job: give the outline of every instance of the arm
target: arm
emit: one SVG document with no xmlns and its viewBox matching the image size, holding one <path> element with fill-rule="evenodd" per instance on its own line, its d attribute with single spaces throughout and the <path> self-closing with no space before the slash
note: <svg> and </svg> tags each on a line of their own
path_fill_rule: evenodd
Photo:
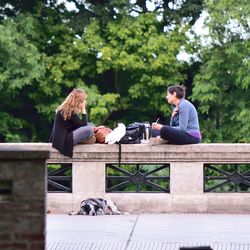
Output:
<svg viewBox="0 0 250 250">
<path fill-rule="evenodd" d="M 81 104 L 80 106 L 82 115 L 82 119 L 81 120 L 77 114 L 73 114 L 71 118 L 71 120 L 74 124 L 76 128 L 83 126 L 86 126 L 88 122 L 88 120 L 86 112 L 86 100 L 84 100 Z"/>
<path fill-rule="evenodd" d="M 71 118 L 71 120 L 73 123 L 75 128 L 81 127 L 82 126 L 86 126 L 88 122 L 87 114 L 83 114 L 82 117 L 82 118 L 81 120 L 77 114 L 73 114 Z"/>
<path fill-rule="evenodd" d="M 174 117 L 178 114 L 179 108 L 178 106 L 174 108 L 172 113 L 170 122 L 170 126 L 173 126 L 174 124 Z M 151 126 L 153 129 L 160 130 L 161 130 L 161 128 L 165 125 L 159 124 L 156 122 L 154 124 L 153 122 Z"/>
<path fill-rule="evenodd" d="M 185 104 L 180 105 L 178 112 L 179 116 L 179 124 L 178 126 L 174 126 L 172 127 L 180 130 L 185 131 L 186 131 L 188 126 L 189 114 L 189 106 L 186 102 Z"/>
<path fill-rule="evenodd" d="M 174 116 L 178 115 L 179 111 L 179 106 L 178 106 L 174 108 L 172 113 L 170 122 L 170 126 L 174 126 L 174 120 L 177 118 Z"/>
</svg>

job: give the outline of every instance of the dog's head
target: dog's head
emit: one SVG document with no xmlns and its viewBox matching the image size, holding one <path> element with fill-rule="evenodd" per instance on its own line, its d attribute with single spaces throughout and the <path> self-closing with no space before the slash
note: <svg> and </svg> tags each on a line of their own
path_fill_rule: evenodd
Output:
<svg viewBox="0 0 250 250">
<path fill-rule="evenodd" d="M 86 199 L 88 200 L 84 200 L 81 204 L 81 210 L 80 208 L 81 214 L 88 215 L 96 216 L 94 215 L 100 215 L 104 214 L 103 208 L 102 207 L 98 202 L 98 200 L 92 199 Z"/>
<path fill-rule="evenodd" d="M 114 214 L 120 214 L 120 212 L 114 202 L 110 200 L 106 200 L 99 198 L 90 198 L 86 200 L 83 200 L 81 203 L 81 208 L 78 214 L 86 215 L 90 215 L 95 216 L 95 215 Z"/>
<path fill-rule="evenodd" d="M 97 206 L 96 206 L 92 204 L 84 204 L 82 207 L 81 205 L 80 214 L 85 215 L 91 215 L 93 216 L 97 215 L 97 210 L 98 210 Z"/>
</svg>

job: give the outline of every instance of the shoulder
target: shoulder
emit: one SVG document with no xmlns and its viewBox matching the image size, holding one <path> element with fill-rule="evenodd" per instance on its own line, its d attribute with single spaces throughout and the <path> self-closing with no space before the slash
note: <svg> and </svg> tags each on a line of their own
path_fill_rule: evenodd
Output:
<svg viewBox="0 0 250 250">
<path fill-rule="evenodd" d="M 65 121 L 61 112 L 62 111 L 57 111 L 56 114 L 56 121 L 60 123 L 64 123 Z"/>
<path fill-rule="evenodd" d="M 179 105 L 180 110 L 194 112 L 192 111 L 196 111 L 196 109 L 193 104 L 189 101 L 185 99 L 182 99 Z"/>
<path fill-rule="evenodd" d="M 194 107 L 194 105 L 189 101 L 185 99 L 181 99 L 181 101 L 179 105 L 179 107 Z"/>
<path fill-rule="evenodd" d="M 182 108 L 186 108 L 192 105 L 190 101 L 189 103 L 189 101 L 185 99 L 181 99 L 180 104 L 179 102 L 179 107 Z"/>
<path fill-rule="evenodd" d="M 56 114 L 57 119 L 58 118 L 62 118 L 62 114 L 61 111 L 57 111 Z"/>
</svg>

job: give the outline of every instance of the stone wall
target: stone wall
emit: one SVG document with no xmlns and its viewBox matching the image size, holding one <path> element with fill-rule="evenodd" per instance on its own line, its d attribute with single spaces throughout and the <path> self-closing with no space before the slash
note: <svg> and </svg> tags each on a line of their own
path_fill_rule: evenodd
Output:
<svg viewBox="0 0 250 250">
<path fill-rule="evenodd" d="M 25 249 L 30 250 L 45 250 L 46 208 L 46 192 L 47 186 L 45 161 L 49 156 L 49 150 L 45 149 L 35 149 L 31 147 L 16 147 L 15 144 L 0 144 L 0 249 L 11 250 Z"/>
<path fill-rule="evenodd" d="M 99 197 L 114 200 L 122 211 L 127 211 L 133 213 L 250 213 L 250 193 L 208 193 L 203 191 L 204 169 L 204 164 L 250 163 L 250 144 L 204 144 L 186 145 L 150 144 L 122 145 L 122 163 L 143 163 L 148 164 L 152 163 L 166 164 L 170 164 L 170 193 L 107 193 L 105 190 L 105 165 L 108 163 L 118 163 L 118 145 L 106 145 L 96 144 L 94 145 L 79 145 L 75 147 L 73 158 L 65 157 L 59 154 L 56 150 L 52 149 L 50 158 L 47 162 L 56 163 L 61 162 L 72 163 L 72 167 L 73 189 L 72 193 L 48 193 L 48 210 L 52 213 L 66 213 L 79 210 L 80 202 L 84 199 L 91 197 Z"/>
<path fill-rule="evenodd" d="M 31 163 L 24 164 L 27 171 L 22 173 L 21 166 L 21 162 L 26 162 L 27 158 L 22 158 L 22 153 L 17 157 L 18 161 L 13 160 L 13 155 L 8 155 L 6 148 L 15 146 L 17 151 L 25 148 L 34 151 L 50 151 L 50 156 L 46 163 L 72 163 L 72 176 L 73 180 L 72 187 L 72 193 L 47 193 L 47 210 L 53 213 L 67 213 L 73 211 L 78 211 L 81 200 L 91 197 L 97 197 L 111 199 L 115 201 L 121 210 L 133 213 L 250 213 L 250 193 L 208 193 L 203 190 L 203 178 L 204 164 L 227 163 L 246 163 L 250 164 L 250 144 L 207 144 L 185 145 L 149 144 L 127 145 L 122 145 L 122 163 L 149 163 L 170 164 L 170 193 L 107 193 L 105 187 L 105 178 L 106 164 L 113 163 L 118 163 L 118 145 L 104 145 L 100 144 L 88 145 L 77 145 L 74 149 L 73 158 L 64 157 L 48 143 L 23 143 L 21 144 L 4 144 L 5 150 L 5 159 L 7 154 L 9 163 L 14 170 L 13 174 L 7 171 L 9 167 L 1 163 L 0 176 L 4 176 L 5 181 L 15 179 L 17 187 L 13 189 L 13 193 L 21 196 L 13 202 L 1 202 L 0 207 L 1 216 L 8 211 L 8 204 L 12 204 L 19 203 L 21 199 L 25 200 L 22 211 L 18 213 L 18 207 L 13 208 L 19 215 L 33 206 L 40 206 L 42 213 L 45 205 L 41 205 L 41 199 L 45 198 L 46 183 L 42 187 L 40 182 L 33 182 L 36 177 L 43 178 L 44 184 L 46 176 L 44 171 L 37 173 L 33 172 L 36 167 L 43 168 L 43 159 L 35 156 L 35 154 L 30 155 L 28 160 L 32 159 Z M 41 188 L 40 196 L 36 194 L 36 184 Z M 24 197 L 17 191 L 23 186 Z M 11 235 L 8 236 L 4 234 L 0 238 L 15 237 Z M 21 175 L 21 179 L 17 178 L 18 175 Z M 27 184 L 23 181 L 26 177 Z M 4 147 L 0 143 L 0 149 Z M 28 199 L 32 202 L 27 203 Z M 33 176 L 32 180 L 29 175 Z"/>
</svg>

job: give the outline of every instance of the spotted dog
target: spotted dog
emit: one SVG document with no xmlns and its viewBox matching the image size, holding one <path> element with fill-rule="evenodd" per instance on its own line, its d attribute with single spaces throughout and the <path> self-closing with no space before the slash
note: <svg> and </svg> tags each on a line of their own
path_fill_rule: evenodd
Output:
<svg viewBox="0 0 250 250">
<path fill-rule="evenodd" d="M 76 213 L 70 213 L 70 215 L 93 215 L 91 216 L 100 215 L 118 215 L 122 213 L 118 210 L 118 209 L 117 205 L 111 200 L 104 199 L 100 198 L 89 198 L 87 199 L 82 201 L 80 205 L 80 210 Z"/>
</svg>

